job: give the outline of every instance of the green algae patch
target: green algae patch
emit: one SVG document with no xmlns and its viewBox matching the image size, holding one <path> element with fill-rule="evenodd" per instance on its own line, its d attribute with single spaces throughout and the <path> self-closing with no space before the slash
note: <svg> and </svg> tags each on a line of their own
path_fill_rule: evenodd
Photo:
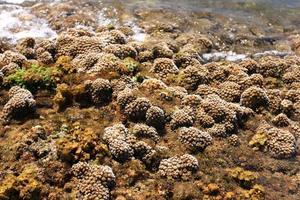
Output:
<svg viewBox="0 0 300 200">
<path fill-rule="evenodd" d="M 134 59 L 130 57 L 128 57 L 123 60 L 123 64 L 124 64 L 126 68 L 129 73 L 134 73 L 138 71 L 140 66 L 140 63 Z"/>
<path fill-rule="evenodd" d="M 29 89 L 40 89 L 38 88 L 45 89 L 51 89 L 55 87 L 55 81 L 54 76 L 55 72 L 54 68 L 49 67 L 45 67 L 33 64 L 26 68 L 22 68 L 17 70 L 12 74 L 5 78 L 5 82 L 9 84 L 10 85 L 17 85 L 28 88 Z"/>
</svg>

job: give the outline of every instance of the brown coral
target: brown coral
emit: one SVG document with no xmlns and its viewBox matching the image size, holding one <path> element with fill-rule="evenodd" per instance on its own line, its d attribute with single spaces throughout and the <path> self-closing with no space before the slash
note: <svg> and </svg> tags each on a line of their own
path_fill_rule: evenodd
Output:
<svg viewBox="0 0 300 200">
<path fill-rule="evenodd" d="M 36 108 L 36 103 L 34 99 L 32 94 L 28 90 L 21 88 L 18 86 L 13 86 L 9 91 L 9 100 L 4 106 L 2 110 L 2 116 L 1 116 L 3 120 L 8 121 L 12 119 L 13 118 L 18 118 L 23 117 L 34 112 Z"/>
<path fill-rule="evenodd" d="M 187 154 L 185 154 L 181 156 L 175 156 L 168 159 L 163 159 L 160 164 L 158 173 L 163 177 L 167 177 L 175 179 L 186 179 L 198 170 L 198 161 L 194 156 Z"/>
</svg>

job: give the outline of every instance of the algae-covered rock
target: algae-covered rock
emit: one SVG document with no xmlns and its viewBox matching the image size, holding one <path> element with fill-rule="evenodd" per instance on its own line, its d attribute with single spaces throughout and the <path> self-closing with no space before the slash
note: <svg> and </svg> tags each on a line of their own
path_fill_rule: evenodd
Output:
<svg viewBox="0 0 300 200">
<path fill-rule="evenodd" d="M 4 81 L 6 84 L 13 85 L 25 86 L 26 88 L 33 89 L 46 88 L 50 89 L 55 87 L 54 70 L 54 68 L 50 67 L 46 67 L 33 64 L 30 66 L 18 69 L 15 72 L 4 78 Z"/>
<path fill-rule="evenodd" d="M 268 139 L 266 134 L 263 132 L 257 132 L 252 138 L 249 143 L 249 147 L 250 145 L 254 150 L 258 150 L 262 148 L 266 143 L 267 139 Z"/>
<path fill-rule="evenodd" d="M 88 160 L 95 157 L 97 153 L 101 153 L 101 152 L 105 151 L 100 144 L 101 144 L 98 136 L 91 128 L 83 129 L 78 128 L 74 130 L 70 130 L 66 136 L 58 139 L 56 142 L 57 152 L 60 159 L 65 162 L 69 163 L 73 163 L 77 161 L 83 161 Z"/>
<path fill-rule="evenodd" d="M 17 199 L 32 200 L 37 200 L 41 198 L 41 193 L 43 189 L 43 186 L 41 182 L 37 180 L 38 171 L 39 171 L 38 167 L 34 164 L 29 164 L 25 166 L 23 170 L 19 176 L 15 176 L 11 174 L 8 174 L 2 182 L 0 182 L 0 199 L 3 200 Z"/>
<path fill-rule="evenodd" d="M 254 184 L 258 177 L 257 173 L 250 171 L 242 169 L 244 168 L 237 167 L 235 168 L 226 170 L 230 176 L 239 182 L 242 187 L 248 188 L 252 186 Z"/>
<path fill-rule="evenodd" d="M 59 86 L 58 84 L 56 91 L 57 91 L 55 97 L 54 95 L 53 102 L 54 100 L 56 110 L 60 111 L 64 109 L 67 106 L 71 104 L 73 100 L 73 96 L 72 92 L 70 88 L 71 87 L 66 84 L 60 84 Z"/>
</svg>

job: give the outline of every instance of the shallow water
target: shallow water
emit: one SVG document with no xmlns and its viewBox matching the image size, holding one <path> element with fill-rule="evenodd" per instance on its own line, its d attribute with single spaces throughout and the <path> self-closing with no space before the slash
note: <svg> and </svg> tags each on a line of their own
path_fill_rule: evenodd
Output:
<svg viewBox="0 0 300 200">
<path fill-rule="evenodd" d="M 300 0 L 288 0 L 284 1 L 280 0 L 256 0 L 252 1 L 234 0 L 188 0 L 184 1 L 180 0 L 144 0 L 140 1 L 132 0 L 123 0 L 125 1 L 115 0 L 110 1 L 106 0 L 99 1 L 95 0 L 75 1 L 73 2 L 77 2 L 77 5 L 84 5 L 88 4 L 100 9 L 112 7 L 116 9 L 120 12 L 126 12 L 133 13 L 137 10 L 145 9 L 166 10 L 170 10 L 175 12 L 186 13 L 190 14 L 191 12 L 200 13 L 206 13 L 219 14 L 230 18 L 230 20 L 240 20 L 248 24 L 262 26 L 267 26 L 265 19 L 270 23 L 283 26 L 285 28 L 300 28 Z M 38 1 L 30 0 L 0 0 L 0 5 L 2 5 L 0 12 L 0 15 L 8 9 L 2 7 L 7 4 L 15 4 L 28 7 L 37 3 L 50 3 L 54 4 L 69 1 L 58 0 L 52 1 L 42 0 Z M 106 16 L 100 16 L 104 20 L 100 21 L 103 25 L 112 22 L 103 18 Z M 4 20 L 6 16 L 0 16 L 0 20 Z M 1 25 L 0 30 L 5 29 Z M 117 16 L 109 16 L 113 18 Z M 15 12 L 12 9 L 11 12 Z"/>
</svg>

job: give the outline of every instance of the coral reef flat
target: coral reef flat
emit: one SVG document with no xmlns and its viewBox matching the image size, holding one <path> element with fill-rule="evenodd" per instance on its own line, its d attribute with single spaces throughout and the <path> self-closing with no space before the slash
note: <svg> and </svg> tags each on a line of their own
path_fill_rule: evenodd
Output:
<svg viewBox="0 0 300 200">
<path fill-rule="evenodd" d="M 257 0 L 253 1 L 229 0 L 206 1 L 202 0 L 173 1 L 169 0 L 118 1 L 74 0 L 68 1 L 0 0 L 0 200 L 194 200 L 300 200 L 300 2 L 296 0 Z"/>
</svg>

